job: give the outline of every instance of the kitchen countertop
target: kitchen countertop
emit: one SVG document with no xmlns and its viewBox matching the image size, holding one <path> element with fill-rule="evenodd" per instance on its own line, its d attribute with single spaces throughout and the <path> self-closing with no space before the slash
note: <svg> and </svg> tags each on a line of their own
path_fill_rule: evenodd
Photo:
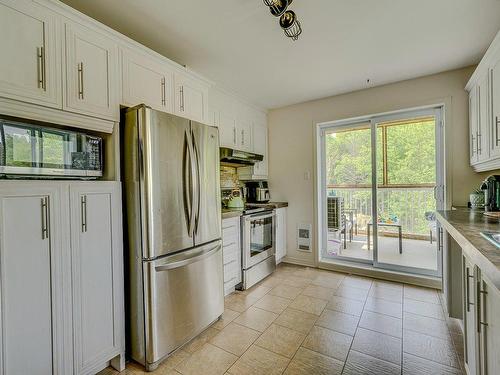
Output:
<svg viewBox="0 0 500 375">
<path fill-rule="evenodd" d="M 483 211 L 473 210 L 459 209 L 450 211 L 438 211 L 436 215 L 437 219 L 451 236 L 452 236 L 462 249 L 462 250 L 474 263 L 478 265 L 484 275 L 500 290 L 500 249 L 481 236 L 480 231 L 500 232 L 500 220 L 483 216 Z"/>
<path fill-rule="evenodd" d="M 222 208 L 222 212 L 221 213 L 222 219 L 225 219 L 237 217 L 241 216 L 243 213 L 243 209 Z M 266 208 L 273 209 L 288 207 L 288 202 L 267 202 L 269 203 L 251 204 L 254 207 L 262 207 Z"/>
</svg>

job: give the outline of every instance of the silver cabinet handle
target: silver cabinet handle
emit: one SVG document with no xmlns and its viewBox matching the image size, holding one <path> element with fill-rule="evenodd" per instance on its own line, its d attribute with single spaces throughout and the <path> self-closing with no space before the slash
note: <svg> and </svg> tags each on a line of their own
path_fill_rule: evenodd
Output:
<svg viewBox="0 0 500 375">
<path fill-rule="evenodd" d="M 498 133 L 498 128 L 500 124 L 500 121 L 497 115 L 495 118 L 495 126 L 496 138 L 495 143 L 496 141 L 496 146 L 499 146 L 500 138 L 499 140 Z"/>
<path fill-rule="evenodd" d="M 482 150 L 481 143 L 482 135 L 480 133 L 476 132 L 476 136 L 477 142 L 476 141 L 477 147 L 477 152 L 478 154 L 482 154 Z"/>
<path fill-rule="evenodd" d="M 241 141 L 242 145 L 245 145 L 245 133 L 243 129 L 241 132 Z"/>
<path fill-rule="evenodd" d="M 236 145 L 236 127 L 233 127 L 233 144 Z"/>
<path fill-rule="evenodd" d="M 79 99 L 84 99 L 84 83 L 83 62 L 80 62 L 78 65 L 78 95 Z"/>
<path fill-rule="evenodd" d="M 46 88 L 46 80 L 45 59 L 45 50 L 43 46 L 41 47 L 37 47 L 37 61 L 38 83 L 38 87 L 44 90 L 45 92 Z"/>
<path fill-rule="evenodd" d="M 87 199 L 86 195 L 82 195 L 81 198 L 81 229 L 82 233 L 88 232 L 87 231 Z"/>
<path fill-rule="evenodd" d="M 184 112 L 185 108 L 184 107 L 184 89 L 182 85 L 180 88 L 180 111 Z"/>
<path fill-rule="evenodd" d="M 470 306 L 472 306 L 475 304 L 471 302 L 470 301 L 470 288 L 469 279 L 472 278 L 473 280 L 474 276 L 470 274 L 470 268 L 468 267 L 466 267 L 466 307 L 468 312 L 470 312 Z"/>
<path fill-rule="evenodd" d="M 475 138 L 473 134 L 471 134 L 471 144 L 472 156 L 476 155 L 475 154 L 475 149 L 474 144 Z"/>
<path fill-rule="evenodd" d="M 41 204 L 42 224 L 42 239 L 48 239 L 49 237 L 49 226 L 48 221 L 49 223 L 48 203 L 48 199 L 47 197 L 43 197 L 42 199 L 41 197 Z"/>
<path fill-rule="evenodd" d="M 164 76 L 161 80 L 161 97 L 162 105 L 165 106 L 166 104 L 166 88 L 165 90 L 166 84 Z"/>
<path fill-rule="evenodd" d="M 482 289 L 481 287 L 481 283 L 479 280 L 478 285 L 478 313 L 478 332 L 480 332 L 481 328 L 481 326 L 488 326 L 487 322 L 483 321 L 483 302 L 485 301 L 480 301 L 486 299 L 486 297 L 488 293 L 487 291 Z"/>
</svg>

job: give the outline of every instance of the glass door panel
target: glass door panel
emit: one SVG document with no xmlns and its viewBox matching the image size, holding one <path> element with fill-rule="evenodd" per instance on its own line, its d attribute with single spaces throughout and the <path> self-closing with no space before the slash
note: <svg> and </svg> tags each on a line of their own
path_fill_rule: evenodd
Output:
<svg viewBox="0 0 500 375">
<path fill-rule="evenodd" d="M 324 215 L 326 222 L 326 230 L 322 254 L 322 259 L 345 259 L 371 263 L 373 259 L 373 249 L 369 248 L 367 233 L 367 224 L 371 221 L 372 213 L 372 157 L 371 128 L 369 122 L 345 127 L 328 129 L 324 133 L 322 146 L 325 152 L 324 189 Z"/>
<path fill-rule="evenodd" d="M 437 184 L 436 175 L 437 168 L 436 135 L 436 117 L 432 115 L 413 117 L 407 115 L 396 119 L 375 119 L 373 122 L 376 127 L 377 147 L 376 153 L 377 171 L 377 184 L 376 191 L 377 203 L 376 244 L 377 252 L 376 267 L 400 270 L 433 275 L 438 273 L 438 254 L 435 212 L 437 206 L 435 196 Z"/>
</svg>

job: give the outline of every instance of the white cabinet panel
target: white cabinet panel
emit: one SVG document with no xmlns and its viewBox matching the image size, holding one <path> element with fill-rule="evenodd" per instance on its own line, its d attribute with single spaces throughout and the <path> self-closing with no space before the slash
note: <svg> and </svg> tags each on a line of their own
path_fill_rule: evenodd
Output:
<svg viewBox="0 0 500 375">
<path fill-rule="evenodd" d="M 65 98 L 64 106 L 66 110 L 102 118 L 119 120 L 119 104 L 117 98 L 117 45 L 105 36 L 79 24 L 68 21 L 65 24 L 66 67 Z"/>
<path fill-rule="evenodd" d="M 481 277 L 479 290 L 480 294 L 478 302 L 480 307 L 480 311 L 479 315 L 480 319 L 479 323 L 481 331 L 481 374 L 487 375 L 500 374 L 500 358 L 499 354 L 500 346 L 500 292 L 490 281 L 483 277 Z"/>
<path fill-rule="evenodd" d="M 287 252 L 287 243 L 286 239 L 287 233 L 286 223 L 287 223 L 286 217 L 287 213 L 287 208 L 280 208 L 275 210 L 276 214 L 276 262 L 280 263 L 283 257 L 285 257 Z"/>
<path fill-rule="evenodd" d="M 172 112 L 173 108 L 172 98 L 173 86 L 173 74 L 167 70 L 161 65 L 154 62 L 149 58 L 131 51 L 125 50 L 122 53 L 122 104 L 129 106 L 135 106 L 143 103 L 155 109 L 166 112 Z"/>
<path fill-rule="evenodd" d="M 229 113 L 225 111 L 221 110 L 219 113 L 219 125 L 220 143 L 221 147 L 237 148 L 236 135 L 236 125 L 234 117 Z"/>
<path fill-rule="evenodd" d="M 65 254 L 62 250 L 62 236 L 59 203 L 62 199 L 58 187 L 47 183 L 42 186 L 30 187 L 36 184 L 3 182 L 0 191 L 0 257 L 1 323 L 2 331 L 0 347 L 0 373 L 5 374 L 67 374 L 71 359 L 65 355 L 71 352 L 71 341 L 68 337 L 69 317 L 64 314 L 63 306 L 69 295 L 61 286 L 70 280 L 63 278 L 63 267 Z"/>
<path fill-rule="evenodd" d="M 489 152 L 490 148 L 489 145 L 491 124 L 490 107 L 491 102 L 489 82 L 489 74 L 485 74 L 483 78 L 480 81 L 478 87 L 478 98 L 479 122 L 476 135 L 478 158 L 479 163 L 489 158 Z"/>
<path fill-rule="evenodd" d="M 474 87 L 469 94 L 469 128 L 470 150 L 470 164 L 473 165 L 478 162 L 478 145 L 477 138 L 479 123 L 478 93 L 477 87 Z"/>
<path fill-rule="evenodd" d="M 223 258 L 224 268 L 224 293 L 226 295 L 234 291 L 235 286 L 242 281 L 241 259 L 242 255 L 241 253 L 240 232 L 240 217 L 236 217 L 223 220 L 222 225 Z"/>
<path fill-rule="evenodd" d="M 0 48 L 2 52 L 0 60 L 0 96 L 41 105 L 58 108 L 62 108 L 60 43 L 57 33 L 58 21 L 55 15 L 47 9 L 31 2 L 20 1 L 0 0 Z"/>
<path fill-rule="evenodd" d="M 491 155 L 496 157 L 500 156 L 500 59 L 491 69 L 490 72 L 491 92 L 492 98 L 491 97 L 492 107 L 492 117 L 493 125 L 491 141 Z"/>
<path fill-rule="evenodd" d="M 120 214 L 120 198 L 119 187 L 115 184 L 80 183 L 71 185 L 72 241 L 72 263 L 75 349 L 75 374 L 90 373 L 94 366 L 119 354 L 123 349 L 123 322 L 122 315 L 124 311 L 120 285 L 123 285 L 122 276 L 121 247 Z"/>
<path fill-rule="evenodd" d="M 464 315 L 464 341 L 465 345 L 464 349 L 465 353 L 465 364 L 468 370 L 469 375 L 474 375 L 478 373 L 478 340 L 476 332 L 476 292 L 477 270 L 473 263 L 468 258 L 464 257 L 463 260 L 463 281 Z"/>
<path fill-rule="evenodd" d="M 174 102 L 174 113 L 180 116 L 188 118 L 195 121 L 202 122 L 208 121 L 208 88 L 203 85 L 199 82 L 183 74 L 175 73 L 174 76 L 175 87 Z"/>
<path fill-rule="evenodd" d="M 253 152 L 252 133 L 252 121 L 242 117 L 236 119 L 236 148 L 240 150 L 244 151 Z"/>
</svg>

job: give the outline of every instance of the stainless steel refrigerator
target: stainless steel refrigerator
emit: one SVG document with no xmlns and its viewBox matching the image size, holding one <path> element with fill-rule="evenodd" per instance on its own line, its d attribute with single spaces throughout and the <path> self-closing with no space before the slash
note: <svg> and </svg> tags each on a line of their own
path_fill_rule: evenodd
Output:
<svg viewBox="0 0 500 375">
<path fill-rule="evenodd" d="M 205 329 L 222 314 L 224 308 L 219 169 L 219 144 L 218 129 L 140 105 L 124 111 L 122 119 L 122 171 L 124 183 L 129 263 L 128 277 L 129 285 L 128 319 L 129 329 L 129 353 L 132 359 L 144 365 L 147 370 L 154 370 L 169 354 Z"/>
</svg>

